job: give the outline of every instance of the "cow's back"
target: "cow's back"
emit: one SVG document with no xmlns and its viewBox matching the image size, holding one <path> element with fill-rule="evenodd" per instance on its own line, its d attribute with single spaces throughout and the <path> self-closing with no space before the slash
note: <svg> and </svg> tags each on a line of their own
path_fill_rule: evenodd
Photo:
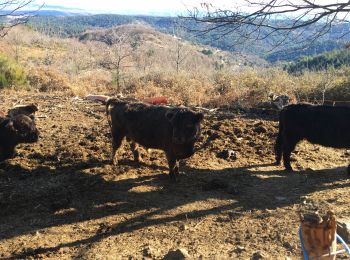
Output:
<svg viewBox="0 0 350 260">
<path fill-rule="evenodd" d="M 312 143 L 337 148 L 350 148 L 350 107 L 343 107 L 323 106 L 304 104 L 296 104 L 294 105 L 290 105 L 283 109 L 280 116 L 281 123 L 288 138 L 306 139 Z"/>
<path fill-rule="evenodd" d="M 158 148 L 162 149 L 168 146 L 171 141 L 172 129 L 171 125 L 165 115 L 170 108 L 162 106 L 155 106 L 149 105 L 139 102 L 134 102 L 112 101 L 108 107 L 113 126 L 121 130 L 125 136 L 142 145 L 149 148 Z"/>
</svg>

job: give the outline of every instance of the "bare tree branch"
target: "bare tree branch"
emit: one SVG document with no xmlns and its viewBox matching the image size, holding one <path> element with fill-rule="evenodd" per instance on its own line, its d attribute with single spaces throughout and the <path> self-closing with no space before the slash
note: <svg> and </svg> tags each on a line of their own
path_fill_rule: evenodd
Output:
<svg viewBox="0 0 350 260">
<path fill-rule="evenodd" d="M 275 47 L 291 41 L 306 44 L 312 42 L 328 33 L 334 25 L 342 23 L 349 23 L 348 15 L 350 12 L 350 1 L 346 0 L 336 0 L 331 3 L 319 0 L 298 0 L 294 1 L 284 0 L 241 0 L 240 8 L 236 7 L 231 9 L 221 9 L 209 3 L 202 3 L 201 6 L 188 11 L 188 15 L 180 18 L 191 20 L 201 25 L 200 27 L 192 30 L 204 33 L 214 32 L 218 35 L 223 36 L 230 34 L 235 34 L 237 38 L 249 40 L 261 40 L 270 37 L 274 37 L 278 39 L 275 43 Z M 307 37 L 302 32 L 305 27 L 309 32 Z M 293 31 L 297 32 L 292 37 L 290 36 Z M 339 38 L 343 36 L 340 33 Z"/>
<path fill-rule="evenodd" d="M 43 4 L 36 9 L 30 11 L 23 9 L 36 1 L 34 0 L 0 0 L 0 37 L 4 37 L 8 33 L 10 29 L 17 25 L 26 23 L 29 17 L 33 16 L 36 12 L 42 8 Z"/>
</svg>

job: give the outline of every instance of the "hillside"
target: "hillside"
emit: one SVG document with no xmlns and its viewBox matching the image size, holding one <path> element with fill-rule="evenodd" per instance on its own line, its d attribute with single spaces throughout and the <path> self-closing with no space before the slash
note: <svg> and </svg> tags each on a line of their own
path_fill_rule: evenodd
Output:
<svg viewBox="0 0 350 260">
<path fill-rule="evenodd" d="M 263 41 L 256 42 L 252 41 L 241 44 L 235 43 L 237 39 L 237 35 L 233 34 L 222 37 L 213 32 L 203 34 L 195 32 L 202 30 L 205 25 L 201 24 L 197 24 L 191 21 L 185 21 L 172 17 L 137 16 L 117 15 L 90 15 L 88 16 L 75 16 L 65 17 L 43 16 L 34 17 L 29 20 L 29 24 L 37 30 L 53 35 L 64 37 L 69 37 L 78 35 L 89 29 L 100 28 L 109 28 L 114 26 L 136 22 L 142 22 L 150 25 L 158 31 L 173 35 L 174 33 L 178 34 L 179 28 L 186 28 L 192 31 L 181 30 L 181 37 L 192 42 L 211 46 L 222 50 L 240 52 L 250 55 L 255 55 L 272 62 L 281 61 L 289 61 L 294 60 L 304 55 L 313 55 L 334 49 L 343 47 L 350 38 L 350 34 L 340 37 L 344 32 L 349 31 L 350 24 L 340 24 L 336 25 L 325 35 L 310 46 L 297 45 L 292 42 L 293 38 L 291 36 L 290 43 L 280 48 L 272 48 L 270 43 L 279 41 L 278 38 L 268 37 Z M 305 30 L 301 31 L 306 37 L 313 33 L 316 28 L 312 27 Z"/>
<path fill-rule="evenodd" d="M 338 49 L 330 52 L 326 52 L 318 55 L 312 56 L 304 56 L 293 62 L 289 64 L 285 65 L 285 69 L 290 73 L 299 73 L 303 72 L 307 70 L 316 71 L 320 71 L 330 69 L 336 69 L 345 66 L 350 66 L 350 49 Z"/>
<path fill-rule="evenodd" d="M 0 40 L 0 88 L 11 88 L 36 90 L 41 92 L 64 91 L 68 94 L 82 96 L 90 93 L 121 94 L 137 97 L 164 95 L 170 97 L 173 102 L 180 104 L 204 105 L 212 107 L 228 106 L 232 107 L 252 106 L 268 100 L 271 93 L 286 94 L 295 100 L 321 102 L 324 96 L 336 100 L 346 100 L 350 99 L 348 68 L 342 68 L 334 73 L 314 72 L 301 75 L 291 75 L 279 68 L 270 67 L 265 61 L 256 56 L 222 51 L 218 49 L 190 42 L 158 31 L 148 25 L 140 22 L 106 29 L 96 29 L 87 31 L 71 38 L 52 37 L 38 32 L 26 26 L 16 27 L 4 38 Z"/>
<path fill-rule="evenodd" d="M 129 39 L 130 43 L 145 49 L 156 49 L 171 53 L 181 46 L 181 52 L 190 54 L 191 60 L 200 59 L 206 64 L 212 63 L 220 65 L 224 67 L 228 66 L 232 69 L 247 66 L 254 66 L 265 67 L 269 64 L 262 59 L 254 55 L 242 54 L 243 53 L 222 51 L 209 45 L 193 44 L 193 42 L 174 36 L 157 31 L 152 27 L 144 23 L 138 22 L 119 26 L 108 29 L 99 29 L 85 32 L 79 35 L 78 39 L 83 42 L 92 41 L 97 41 L 104 42 L 110 45 L 117 43 L 120 37 L 125 37 Z"/>
<path fill-rule="evenodd" d="M 67 38 L 51 37 L 33 30 L 25 26 L 15 28 L 4 38 L 0 42 L 0 50 L 3 56 L 9 60 L 6 66 L 20 65 L 26 72 L 26 77 L 29 87 L 43 91 L 71 90 L 74 94 L 86 94 L 93 91 L 116 92 L 144 95 L 160 94 L 173 96 L 175 100 L 188 100 L 185 102 L 192 102 L 204 99 L 208 102 L 208 93 L 215 96 L 222 94 L 227 85 L 236 84 L 223 77 L 228 72 L 232 73 L 256 68 L 266 67 L 267 63 L 263 60 L 251 55 L 242 55 L 218 50 L 209 46 L 197 45 L 179 38 L 159 32 L 147 25 L 140 23 L 135 23 L 107 29 L 96 29 L 82 33 L 76 38 Z M 0 88 L 12 86 L 15 82 L 2 85 L 0 83 Z M 194 90 L 201 92 L 199 96 L 191 95 Z M 182 91 L 177 90 L 182 87 Z"/>
</svg>

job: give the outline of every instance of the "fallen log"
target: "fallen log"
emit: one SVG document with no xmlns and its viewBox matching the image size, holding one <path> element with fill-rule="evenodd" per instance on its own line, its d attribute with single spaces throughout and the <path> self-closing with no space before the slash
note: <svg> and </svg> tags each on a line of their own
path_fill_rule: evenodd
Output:
<svg viewBox="0 0 350 260">
<path fill-rule="evenodd" d="M 103 95 L 90 95 L 90 94 L 86 96 L 85 99 L 93 101 L 97 101 L 101 102 L 105 104 L 106 102 L 109 98 L 109 96 Z"/>
</svg>

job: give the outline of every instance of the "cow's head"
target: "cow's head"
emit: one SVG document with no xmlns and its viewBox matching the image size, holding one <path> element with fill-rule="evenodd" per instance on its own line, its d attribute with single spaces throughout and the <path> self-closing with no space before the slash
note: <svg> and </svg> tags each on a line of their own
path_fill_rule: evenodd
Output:
<svg viewBox="0 0 350 260">
<path fill-rule="evenodd" d="M 8 118 L 1 122 L 1 125 L 0 125 L 3 135 L 5 135 L 8 142 L 13 144 L 26 143 L 32 143 L 38 141 L 39 133 L 37 129 L 34 121 L 31 117 L 21 114 L 19 114 L 12 118 Z"/>
<path fill-rule="evenodd" d="M 182 144 L 194 142 L 197 138 L 199 134 L 200 130 L 200 122 L 203 120 L 204 116 L 202 113 L 197 113 L 187 109 L 172 109 L 165 114 L 167 118 L 171 124 L 173 129 L 172 137 L 172 141 L 176 144 Z"/>
</svg>

